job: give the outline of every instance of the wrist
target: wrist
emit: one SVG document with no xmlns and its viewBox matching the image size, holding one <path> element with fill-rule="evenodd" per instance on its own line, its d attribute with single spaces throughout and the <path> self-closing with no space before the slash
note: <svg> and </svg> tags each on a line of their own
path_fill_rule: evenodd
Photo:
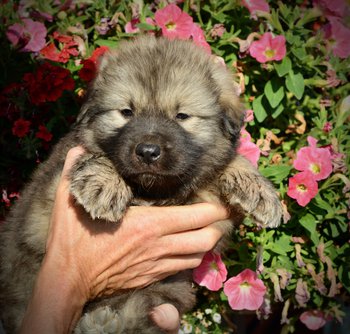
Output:
<svg viewBox="0 0 350 334">
<path fill-rule="evenodd" d="M 50 333 L 54 334 L 71 333 L 80 317 L 86 300 L 84 293 L 80 289 L 78 284 L 75 284 L 76 281 L 70 276 L 70 271 L 65 271 L 63 267 L 58 266 L 45 259 L 38 274 L 29 304 L 28 304 L 25 316 L 21 328 L 20 334 L 29 334 L 34 333 L 39 334 Z"/>
</svg>

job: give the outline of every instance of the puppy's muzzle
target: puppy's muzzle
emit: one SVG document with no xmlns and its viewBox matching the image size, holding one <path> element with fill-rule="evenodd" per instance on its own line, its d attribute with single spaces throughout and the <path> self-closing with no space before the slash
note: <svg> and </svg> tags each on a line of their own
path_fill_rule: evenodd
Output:
<svg viewBox="0 0 350 334">
<path fill-rule="evenodd" d="M 161 154 L 161 149 L 159 145 L 151 143 L 141 143 L 136 146 L 135 151 L 137 157 L 140 161 L 145 163 L 147 164 L 151 164 L 158 160 L 160 158 Z"/>
</svg>

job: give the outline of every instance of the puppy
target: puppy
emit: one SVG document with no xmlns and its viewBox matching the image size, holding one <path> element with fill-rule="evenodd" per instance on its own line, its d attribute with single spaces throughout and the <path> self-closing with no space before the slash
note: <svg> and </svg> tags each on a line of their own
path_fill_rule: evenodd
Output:
<svg viewBox="0 0 350 334">
<path fill-rule="evenodd" d="M 151 37 L 140 37 L 131 42 L 123 42 L 117 51 L 108 53 L 101 61 L 98 74 L 89 89 L 76 123 L 70 132 L 57 144 L 48 160 L 39 167 L 10 214 L 0 233 L 0 254 L 1 258 L 0 283 L 0 304 L 2 321 L 10 334 L 17 331 L 24 314 L 36 275 L 44 255 L 46 239 L 56 189 L 67 151 L 72 147 L 82 145 L 87 153 L 80 157 L 71 171 L 71 192 L 79 205 L 83 207 L 98 224 L 100 219 L 116 225 L 123 216 L 129 205 L 178 205 L 210 200 L 220 202 L 230 207 L 233 220 L 216 223 L 228 236 L 234 222 L 242 221 L 243 213 L 250 214 L 258 223 L 272 228 L 279 224 L 282 211 L 280 202 L 273 187 L 247 160 L 235 153 L 244 114 L 237 97 L 236 88 L 228 71 L 191 42 Z M 85 314 L 77 325 L 76 333 L 88 333 L 102 325 L 111 333 L 163 333 L 149 318 L 149 313 L 152 308 L 165 302 L 174 304 L 181 314 L 191 309 L 195 300 L 190 280 L 184 274 L 179 274 L 145 288 L 87 304 Z"/>
</svg>

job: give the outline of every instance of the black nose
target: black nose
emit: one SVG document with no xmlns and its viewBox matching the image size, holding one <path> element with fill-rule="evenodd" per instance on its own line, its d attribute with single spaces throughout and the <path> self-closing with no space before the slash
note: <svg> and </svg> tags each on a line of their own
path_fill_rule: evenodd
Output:
<svg viewBox="0 0 350 334">
<path fill-rule="evenodd" d="M 136 146 L 135 152 L 139 159 L 148 164 L 150 164 L 158 160 L 161 154 L 161 150 L 159 146 L 155 144 L 143 143 L 141 143 Z"/>
</svg>

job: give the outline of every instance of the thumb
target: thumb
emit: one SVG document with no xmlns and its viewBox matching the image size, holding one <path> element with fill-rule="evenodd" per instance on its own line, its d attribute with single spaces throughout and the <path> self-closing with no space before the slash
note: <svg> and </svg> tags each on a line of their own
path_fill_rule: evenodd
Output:
<svg viewBox="0 0 350 334">
<path fill-rule="evenodd" d="M 155 307 L 151 313 L 151 317 L 154 322 L 163 330 L 170 334 L 177 334 L 180 326 L 180 318 L 179 313 L 175 306 L 171 304 L 167 303 L 168 304 L 163 304 L 156 307 Z"/>
<path fill-rule="evenodd" d="M 80 155 L 84 154 L 85 152 L 84 148 L 80 146 L 75 146 L 77 147 L 74 147 L 68 151 L 64 165 L 61 176 L 61 178 L 67 178 L 69 172 L 72 167 Z"/>
</svg>

